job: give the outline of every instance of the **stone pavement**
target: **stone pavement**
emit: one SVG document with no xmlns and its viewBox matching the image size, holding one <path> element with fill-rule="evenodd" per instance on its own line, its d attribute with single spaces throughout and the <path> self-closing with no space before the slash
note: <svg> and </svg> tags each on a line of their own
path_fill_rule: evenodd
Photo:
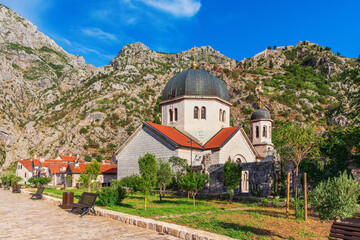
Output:
<svg viewBox="0 0 360 240">
<path fill-rule="evenodd" d="M 106 218 L 88 214 L 81 218 L 80 215 L 71 213 L 58 207 L 47 201 L 41 200 L 30 200 L 28 195 L 22 194 L 14 194 L 7 190 L 0 188 L 0 239 L 126 239 L 143 240 L 147 239 L 152 240 L 174 240 L 179 238 L 167 235 L 161 235 L 154 231 L 149 230 Z"/>
</svg>

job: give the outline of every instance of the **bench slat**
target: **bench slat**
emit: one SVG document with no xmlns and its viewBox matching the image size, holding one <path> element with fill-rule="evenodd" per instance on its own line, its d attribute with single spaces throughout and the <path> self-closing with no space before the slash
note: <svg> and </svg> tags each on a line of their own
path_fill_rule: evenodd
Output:
<svg viewBox="0 0 360 240">
<path fill-rule="evenodd" d="M 350 240 L 359 240 L 360 238 L 348 236 L 346 236 L 338 234 L 331 233 L 330 236 L 330 237 L 339 239 Z"/>
<path fill-rule="evenodd" d="M 360 224 L 356 224 L 344 222 L 333 222 L 333 225 L 338 225 L 347 226 L 351 226 L 360 228 Z"/>
<path fill-rule="evenodd" d="M 336 233 L 345 235 L 350 236 L 360 237 L 360 233 L 354 232 L 345 231 L 338 229 L 331 229 L 330 232 L 332 233 Z"/>
<path fill-rule="evenodd" d="M 334 225 L 333 224 L 332 229 L 338 229 L 351 231 L 356 232 L 360 232 L 360 228 L 357 228 L 350 225 L 351 226 L 347 225 L 349 226 L 341 225 L 343 226 Z"/>
</svg>

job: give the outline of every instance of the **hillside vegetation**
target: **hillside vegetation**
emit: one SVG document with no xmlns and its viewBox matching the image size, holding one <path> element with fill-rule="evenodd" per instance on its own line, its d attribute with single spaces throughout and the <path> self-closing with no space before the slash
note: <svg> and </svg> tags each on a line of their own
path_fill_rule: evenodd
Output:
<svg viewBox="0 0 360 240">
<path fill-rule="evenodd" d="M 68 54 L 52 40 L 38 31 L 34 25 L 3 5 L 0 5 L 0 21 L 4 28 L 0 33 L 0 123 L 0 165 L 8 166 L 12 160 L 37 156 L 53 157 L 58 153 L 68 154 L 73 153 L 108 159 L 113 153 L 143 121 L 160 122 L 159 102 L 161 101 L 161 92 L 168 80 L 174 75 L 187 69 L 192 65 L 193 55 L 191 50 L 173 54 L 161 53 L 153 51 L 141 43 L 127 44 L 107 66 L 97 68 L 86 63 L 82 57 Z M 359 59 L 348 58 L 333 53 L 330 48 L 301 40 L 296 46 L 278 47 L 267 49 L 251 58 L 238 61 L 229 58 L 208 46 L 197 48 L 197 67 L 208 71 L 224 81 L 231 95 L 232 108 L 231 123 L 248 129 L 248 121 L 260 98 L 271 113 L 276 125 L 285 120 L 296 120 L 318 125 L 320 130 L 325 131 L 337 125 L 345 127 L 351 123 L 348 119 L 348 114 L 354 113 L 349 96 L 359 91 L 356 81 L 360 78 Z M 261 84 L 263 92 L 259 95 L 255 90 Z"/>
</svg>

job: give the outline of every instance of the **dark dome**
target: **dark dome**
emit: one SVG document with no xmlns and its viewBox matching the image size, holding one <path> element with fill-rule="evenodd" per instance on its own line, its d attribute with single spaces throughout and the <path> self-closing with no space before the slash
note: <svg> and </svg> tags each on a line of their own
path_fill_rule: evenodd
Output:
<svg viewBox="0 0 360 240">
<path fill-rule="evenodd" d="M 263 109 L 259 109 L 255 111 L 251 116 L 251 120 L 269 119 L 271 119 L 270 113 L 267 110 Z"/>
<path fill-rule="evenodd" d="M 191 69 L 177 74 L 169 80 L 164 89 L 162 93 L 162 100 L 165 101 L 177 98 L 183 96 L 201 96 L 212 97 L 210 96 L 218 97 L 226 101 L 230 102 L 230 96 L 223 82 L 219 79 L 205 70 L 195 69 Z"/>
</svg>

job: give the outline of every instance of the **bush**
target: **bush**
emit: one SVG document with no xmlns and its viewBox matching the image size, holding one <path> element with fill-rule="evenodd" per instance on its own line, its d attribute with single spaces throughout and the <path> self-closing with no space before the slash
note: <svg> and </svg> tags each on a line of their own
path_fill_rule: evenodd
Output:
<svg viewBox="0 0 360 240">
<path fill-rule="evenodd" d="M 31 183 L 35 185 L 35 187 L 39 187 L 47 184 L 51 182 L 52 180 L 52 178 L 47 177 L 43 177 L 35 178 L 33 177 L 28 180 L 30 184 Z"/>
<path fill-rule="evenodd" d="M 121 187 L 116 187 L 118 188 L 105 188 L 100 192 L 98 192 L 99 196 L 98 195 L 100 203 L 100 204 L 104 206 L 112 206 L 119 205 L 124 198 L 126 197 L 126 193 L 125 189 Z"/>
<path fill-rule="evenodd" d="M 319 215 L 320 219 L 324 220 L 337 219 L 342 219 L 350 217 L 358 210 L 359 206 L 357 203 L 357 199 L 360 193 L 360 186 L 357 181 L 353 179 L 345 171 L 339 176 L 320 183 L 314 190 L 312 195 L 312 199 L 311 203 L 313 208 Z"/>
</svg>

